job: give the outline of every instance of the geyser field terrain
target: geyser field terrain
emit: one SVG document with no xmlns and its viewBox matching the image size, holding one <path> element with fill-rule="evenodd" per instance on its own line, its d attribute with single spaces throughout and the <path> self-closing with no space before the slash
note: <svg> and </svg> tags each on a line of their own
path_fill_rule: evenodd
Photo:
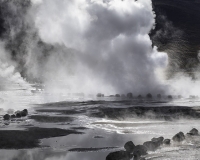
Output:
<svg viewBox="0 0 200 160">
<path fill-rule="evenodd" d="M 67 0 L 0 0 L 0 160 L 147 160 L 195 160 L 200 159 L 200 92 L 199 88 L 200 36 L 200 0 Z"/>
</svg>

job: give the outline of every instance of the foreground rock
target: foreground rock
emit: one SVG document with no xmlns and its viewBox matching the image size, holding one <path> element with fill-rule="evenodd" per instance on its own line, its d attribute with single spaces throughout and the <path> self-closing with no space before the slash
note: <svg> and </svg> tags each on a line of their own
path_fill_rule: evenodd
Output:
<svg viewBox="0 0 200 160">
<path fill-rule="evenodd" d="M 5 114 L 3 117 L 4 120 L 10 120 L 10 115 L 9 114 Z"/>
<path fill-rule="evenodd" d="M 163 144 L 168 145 L 170 145 L 171 140 L 169 139 L 165 139 L 163 142 Z"/>
<path fill-rule="evenodd" d="M 107 157 L 106 156 L 106 160 L 129 160 L 134 156 L 125 151 L 117 151 L 115 152 L 109 153 Z"/>
<path fill-rule="evenodd" d="M 185 138 L 185 137 L 183 132 L 180 132 L 178 133 L 174 136 L 173 136 L 172 140 L 176 142 L 180 142 L 186 139 Z"/>
<path fill-rule="evenodd" d="M 126 151 L 126 152 L 133 153 L 133 151 L 135 147 L 134 143 L 132 141 L 128 141 L 130 142 L 125 143 L 124 147 Z"/>
<path fill-rule="evenodd" d="M 143 155 L 146 155 L 147 153 L 147 148 L 143 145 L 139 145 L 135 146 L 133 153 L 135 158 L 136 156 L 137 158 Z"/>
<path fill-rule="evenodd" d="M 143 144 L 147 149 L 149 151 L 154 151 L 160 147 L 163 143 L 164 138 L 162 137 L 158 137 L 160 138 L 152 138 L 151 141 L 144 142 Z"/>
<path fill-rule="evenodd" d="M 199 133 L 197 129 L 195 128 L 194 128 L 188 133 L 186 134 L 193 135 L 199 135 Z"/>
</svg>

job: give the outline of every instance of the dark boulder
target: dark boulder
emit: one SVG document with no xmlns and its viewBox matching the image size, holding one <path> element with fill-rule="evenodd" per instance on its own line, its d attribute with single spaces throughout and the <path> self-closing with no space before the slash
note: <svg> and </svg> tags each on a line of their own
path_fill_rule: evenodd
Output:
<svg viewBox="0 0 200 160">
<path fill-rule="evenodd" d="M 138 97 L 138 99 L 142 99 L 142 95 L 138 95 L 137 99 Z"/>
<path fill-rule="evenodd" d="M 167 98 L 171 100 L 172 99 L 174 98 L 170 95 L 168 95 Z"/>
<path fill-rule="evenodd" d="M 25 112 L 28 116 L 28 111 L 29 110 L 25 109 L 22 111 Z"/>
<path fill-rule="evenodd" d="M 152 138 L 151 141 L 156 142 L 159 146 L 163 144 L 164 137 L 159 137 L 157 138 Z"/>
<path fill-rule="evenodd" d="M 104 97 L 104 94 L 99 93 L 95 96 L 100 97 Z"/>
<path fill-rule="evenodd" d="M 5 114 L 3 117 L 4 120 L 10 120 L 10 115 L 9 114 Z"/>
<path fill-rule="evenodd" d="M 20 112 L 21 116 L 24 117 L 28 115 L 28 112 L 27 112 L 23 110 L 23 111 Z"/>
<path fill-rule="evenodd" d="M 188 133 L 186 134 L 193 135 L 199 135 L 198 130 L 195 128 L 194 128 Z"/>
<path fill-rule="evenodd" d="M 16 115 L 12 114 L 14 115 L 11 115 L 11 118 L 16 118 Z"/>
<path fill-rule="evenodd" d="M 129 141 L 125 143 L 124 147 L 127 152 L 132 153 L 135 147 L 134 143 L 131 141 Z"/>
<path fill-rule="evenodd" d="M 163 142 L 163 144 L 168 145 L 170 145 L 170 139 L 165 139 Z"/>
<path fill-rule="evenodd" d="M 177 133 L 175 136 L 173 136 L 172 140 L 178 142 L 180 142 L 184 140 L 185 138 L 184 133 L 182 132 Z"/>
<path fill-rule="evenodd" d="M 22 116 L 21 117 L 21 112 L 17 112 L 16 114 L 16 118 L 21 118 Z"/>
<path fill-rule="evenodd" d="M 147 153 L 147 148 L 143 145 L 139 145 L 135 146 L 133 153 L 135 158 L 136 155 L 136 157 L 140 157 L 140 156 L 148 154 Z"/>
<path fill-rule="evenodd" d="M 127 96 L 129 98 L 133 98 L 133 97 L 132 93 L 128 93 Z"/>
<path fill-rule="evenodd" d="M 146 141 L 148 142 L 144 142 L 143 145 L 144 146 L 146 147 L 148 151 L 155 151 L 160 145 L 156 142 L 150 141 Z"/>
<path fill-rule="evenodd" d="M 146 95 L 147 100 L 148 99 L 152 99 L 153 96 L 149 93 Z"/>
<path fill-rule="evenodd" d="M 109 153 L 107 157 L 106 156 L 106 160 L 129 160 L 134 156 L 125 151 L 115 151 L 117 152 L 113 152 Z"/>
<path fill-rule="evenodd" d="M 162 98 L 161 94 L 157 94 L 157 98 L 160 99 Z"/>
<path fill-rule="evenodd" d="M 120 94 L 116 94 L 115 97 L 120 97 Z"/>
</svg>

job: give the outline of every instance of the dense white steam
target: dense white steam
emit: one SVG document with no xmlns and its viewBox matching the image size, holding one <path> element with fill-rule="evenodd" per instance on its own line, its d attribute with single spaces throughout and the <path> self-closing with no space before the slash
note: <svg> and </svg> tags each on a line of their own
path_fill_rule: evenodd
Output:
<svg viewBox="0 0 200 160">
<path fill-rule="evenodd" d="M 71 1 L 65 0 L 33 0 L 34 4 L 33 9 L 36 27 L 38 28 L 41 39 L 45 42 L 53 45 L 66 46 L 66 50 L 60 49 L 49 57 L 45 66 L 44 79 L 48 89 L 54 90 L 58 89 L 59 92 L 77 92 L 92 93 L 103 92 L 107 94 L 120 92 L 121 93 L 130 91 L 137 94 L 150 92 L 155 93 L 162 92 L 164 88 L 158 80 L 156 73 L 156 69 L 166 67 L 167 63 L 167 55 L 164 53 L 159 53 L 156 48 L 152 49 L 152 43 L 148 35 L 154 24 L 155 15 L 153 14 L 151 0 L 145 0 L 136 1 L 132 0 L 75 0 Z"/>
</svg>

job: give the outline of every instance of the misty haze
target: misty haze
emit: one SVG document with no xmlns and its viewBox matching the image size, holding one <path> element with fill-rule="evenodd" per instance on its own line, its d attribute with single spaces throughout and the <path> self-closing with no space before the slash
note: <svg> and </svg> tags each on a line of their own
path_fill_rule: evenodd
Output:
<svg viewBox="0 0 200 160">
<path fill-rule="evenodd" d="M 200 49 L 200 0 L 0 0 L 0 160 L 196 160 L 200 159 Z"/>
</svg>

